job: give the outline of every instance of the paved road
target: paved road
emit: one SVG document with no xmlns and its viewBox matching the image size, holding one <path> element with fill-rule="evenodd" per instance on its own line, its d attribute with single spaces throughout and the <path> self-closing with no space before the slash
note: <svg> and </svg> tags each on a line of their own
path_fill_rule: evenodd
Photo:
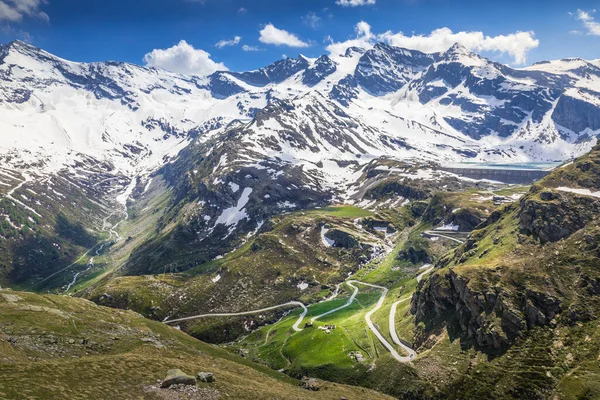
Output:
<svg viewBox="0 0 600 400">
<path fill-rule="evenodd" d="M 420 270 L 423 269 L 427 268 L 425 271 L 418 275 L 416 279 L 418 283 L 420 283 L 424 276 L 433 271 L 434 268 L 435 267 L 430 264 L 426 264 L 420 268 Z"/>
<path fill-rule="evenodd" d="M 311 318 L 310 322 L 312 323 L 316 320 L 324 316 L 331 314 L 349 306 L 354 300 L 358 292 L 358 288 L 353 286 L 352 285 L 348 283 L 348 285 L 354 288 L 354 292 L 353 293 L 347 302 L 343 305 L 319 315 L 312 318 Z"/>
<path fill-rule="evenodd" d="M 303 311 L 294 325 L 293 324 L 293 329 L 298 332 L 303 330 L 299 327 L 308 311 L 306 307 L 302 302 L 292 301 L 287 303 L 250 311 L 234 313 L 214 313 L 202 314 L 178 319 L 168 320 L 163 321 L 163 323 L 172 323 L 179 322 L 196 319 L 208 317 L 222 317 L 237 316 L 250 315 L 273 310 L 279 308 L 292 306 L 299 307 L 303 308 Z"/>
<path fill-rule="evenodd" d="M 395 321 L 395 317 L 398 305 L 410 299 L 412 297 L 408 297 L 397 301 L 393 303 L 390 310 L 389 319 L 389 330 L 392 341 L 396 344 L 400 346 L 409 353 L 409 357 L 413 357 L 416 356 L 416 352 L 405 345 L 400 339 L 397 333 L 396 328 Z M 421 270 L 425 269 L 426 270 L 417 276 L 417 282 L 420 282 L 426 274 L 430 273 L 435 268 L 430 264 L 426 264 L 419 268 Z"/>
<path fill-rule="evenodd" d="M 428 235 L 444 238 L 458 243 L 461 244 L 465 243 L 465 241 L 463 240 L 457 239 L 453 237 L 442 234 L 437 231 L 425 231 L 424 233 Z M 459 233 L 463 233 L 461 232 L 456 232 Z"/>
<path fill-rule="evenodd" d="M 356 287 L 352 285 L 355 283 L 384 290 L 375 307 L 365 315 L 365 320 L 368 326 L 381 343 L 398 362 L 410 362 L 416 353 L 413 350 L 401 343 L 399 345 L 408 352 L 409 356 L 402 356 L 398 353 L 393 345 L 389 343 L 385 337 L 380 332 L 372 321 L 371 319 L 372 315 L 382 307 L 389 289 L 382 286 L 375 285 L 358 281 L 351 280 L 346 282 L 352 287 Z"/>
<path fill-rule="evenodd" d="M 389 320 L 389 330 L 392 341 L 396 344 L 400 346 L 409 353 L 409 358 L 413 357 L 417 354 L 413 350 L 404 345 L 404 343 L 400 339 L 397 334 L 395 323 L 395 318 L 397 307 L 400 303 L 404 302 L 410 299 L 409 297 L 399 300 L 392 304 L 390 311 Z"/>
<path fill-rule="evenodd" d="M 392 309 L 394 315 L 390 314 L 390 335 L 392 335 L 392 340 L 410 355 L 402 357 L 380 332 L 376 325 L 371 320 L 372 315 L 382 307 L 388 292 L 387 288 L 381 286 L 354 280 L 350 280 L 345 283 L 355 290 L 347 302 L 343 305 L 312 318 L 311 322 L 349 306 L 354 300 L 358 292 L 358 288 L 353 284 L 358 284 L 380 289 L 383 291 L 375 307 L 368 312 L 365 316 L 365 320 L 369 328 L 383 345 L 398 362 L 410 362 L 416 354 L 413 350 L 400 341 L 395 330 L 395 326 L 391 329 L 395 314 L 395 310 L 398 303 L 407 299 L 402 300 L 393 304 Z M 303 308 L 303 311 L 298 318 L 292 328 L 298 332 L 302 331 L 300 325 L 309 310 L 302 302 L 292 301 L 291 302 L 255 310 L 233 313 L 210 313 L 197 315 L 183 318 L 168 320 L 164 320 L 163 323 L 168 324 L 209 317 L 224 317 L 250 315 L 265 312 L 284 307 L 294 306 Z M 422 274 L 423 275 L 431 270 L 433 267 Z"/>
</svg>

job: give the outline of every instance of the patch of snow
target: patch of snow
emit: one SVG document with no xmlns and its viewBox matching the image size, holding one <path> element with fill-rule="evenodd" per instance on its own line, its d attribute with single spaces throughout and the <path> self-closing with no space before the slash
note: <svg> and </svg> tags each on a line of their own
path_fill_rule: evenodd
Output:
<svg viewBox="0 0 600 400">
<path fill-rule="evenodd" d="M 598 198 L 600 198 L 600 191 L 593 192 L 589 189 L 572 188 L 564 187 L 558 187 L 557 190 L 567 192 L 583 195 L 590 196 Z"/>
<path fill-rule="evenodd" d="M 234 194 L 235 193 L 239 190 L 239 185 L 233 182 L 229 182 L 228 184 Z"/>
<path fill-rule="evenodd" d="M 442 226 L 435 229 L 437 231 L 457 231 L 459 230 L 459 226 L 458 225 L 450 224 L 444 224 L 446 225 L 442 225 Z"/>
<path fill-rule="evenodd" d="M 225 209 L 216 221 L 215 226 L 219 224 L 223 224 L 229 226 L 237 225 L 238 222 L 249 217 L 247 213 L 243 210 L 248 202 L 249 201 L 249 197 L 252 192 L 253 188 L 244 188 L 239 200 L 238 201 L 236 206 Z"/>
<path fill-rule="evenodd" d="M 280 202 L 277 204 L 279 208 L 288 208 L 290 209 L 298 207 L 295 205 L 297 204 L 291 203 L 288 201 L 284 201 L 286 202 Z"/>
<path fill-rule="evenodd" d="M 222 275 L 218 274 L 210 280 L 214 283 L 218 282 L 221 278 L 221 276 Z"/>
<path fill-rule="evenodd" d="M 329 230 L 323 226 L 320 233 L 321 235 L 322 242 L 326 247 L 330 247 L 334 246 L 335 242 L 335 241 L 330 239 L 326 237 L 326 235 Z"/>
<path fill-rule="evenodd" d="M 309 284 L 305 282 L 302 282 L 298 284 L 297 287 L 299 289 L 302 291 L 308 288 L 309 286 Z"/>
</svg>

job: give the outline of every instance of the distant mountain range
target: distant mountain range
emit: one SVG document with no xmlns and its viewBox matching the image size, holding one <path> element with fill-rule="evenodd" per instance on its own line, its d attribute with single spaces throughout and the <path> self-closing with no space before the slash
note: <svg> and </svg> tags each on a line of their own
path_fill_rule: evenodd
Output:
<svg viewBox="0 0 600 400">
<path fill-rule="evenodd" d="M 464 161 L 501 162 L 563 161 L 591 150 L 600 134 L 600 61 L 572 59 L 539 63 L 519 70 L 486 59 L 457 44 L 444 53 L 428 54 L 380 43 L 369 49 L 350 47 L 345 52 L 313 59 L 302 56 L 284 59 L 252 72 L 217 72 L 208 76 L 187 76 L 120 62 L 80 63 L 67 61 L 20 41 L 0 47 L 0 193 L 6 203 L 0 209 L 7 232 L 34 226 L 27 218 L 40 219 L 36 229 L 55 225 L 58 212 L 102 234 L 125 215 L 127 202 L 151 189 L 152 177 L 160 175 L 168 185 L 171 209 L 157 230 L 181 224 L 186 235 L 203 244 L 205 253 L 195 262 L 207 261 L 228 249 L 213 241 L 255 231 L 272 215 L 338 201 L 361 202 L 376 178 L 377 167 L 402 178 L 437 179 L 431 172 L 439 164 Z M 0 242 L 12 249 L 4 265 L 32 265 L 31 256 L 17 258 L 16 245 Z M 58 254 L 53 270 L 73 259 L 71 253 Z M 401 188 L 403 198 L 415 195 L 412 188 Z M 169 252 L 165 251 L 158 269 L 169 263 Z M 30 241 L 29 255 L 40 247 L 38 242 Z M 48 255 L 53 243 L 47 242 L 41 254 Z M 47 259 L 33 263 L 43 269 Z M 85 208 L 77 201 L 72 198 L 85 199 Z M 46 232 L 49 242 L 56 232 Z"/>
</svg>

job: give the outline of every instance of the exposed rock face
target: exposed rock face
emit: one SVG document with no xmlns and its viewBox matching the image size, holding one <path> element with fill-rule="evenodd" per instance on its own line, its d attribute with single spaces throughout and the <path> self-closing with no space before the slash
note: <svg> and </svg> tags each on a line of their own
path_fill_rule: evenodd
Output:
<svg viewBox="0 0 600 400">
<path fill-rule="evenodd" d="M 336 65 L 328 56 L 324 55 L 316 60 L 313 67 L 309 68 L 304 72 L 302 82 L 309 86 L 313 86 L 317 84 L 326 77 L 330 75 L 336 71 Z"/>
<path fill-rule="evenodd" d="M 404 249 L 399 252 L 397 258 L 400 260 L 404 260 L 408 261 L 413 264 L 422 263 L 427 263 L 432 261 L 426 249 L 417 249 L 413 247 L 409 247 L 408 249 Z"/>
<path fill-rule="evenodd" d="M 327 238 L 332 240 L 335 242 L 334 247 L 340 247 L 349 249 L 358 247 L 360 243 L 355 237 L 348 233 L 344 231 L 337 229 L 333 229 L 328 231 L 326 235 Z"/>
<path fill-rule="evenodd" d="M 196 385 L 196 379 L 194 376 L 188 375 L 179 369 L 172 369 L 167 372 L 167 377 L 163 381 L 160 388 L 168 388 L 173 385 Z"/>
<path fill-rule="evenodd" d="M 216 379 L 213 373 L 207 372 L 199 372 L 197 375 L 197 377 L 198 381 L 203 382 L 211 383 L 216 381 Z"/>
<path fill-rule="evenodd" d="M 537 325 L 548 325 L 561 309 L 561 302 L 553 296 L 527 289 L 523 294 L 517 295 L 499 287 L 491 286 L 479 291 L 471 289 L 468 279 L 449 269 L 445 274 L 436 274 L 422 284 L 413 299 L 411 311 L 416 317 L 416 322 L 424 322 L 426 331 L 440 323 L 447 324 L 451 333 L 458 333 L 457 336 L 472 340 L 482 349 L 490 351 L 500 351 L 506 348 L 512 340 L 522 335 L 523 331 Z M 415 339 L 417 346 L 422 345 L 426 338 L 426 332 L 418 332 Z"/>
<path fill-rule="evenodd" d="M 469 232 L 475 229 L 479 225 L 484 221 L 479 217 L 468 210 L 462 209 L 454 213 L 447 219 L 447 223 L 458 226 L 460 231 L 465 232 Z"/>
<path fill-rule="evenodd" d="M 378 185 L 368 191 L 365 197 L 373 199 L 379 199 L 389 195 L 396 195 L 401 196 L 407 199 L 418 200 L 424 199 L 428 197 L 428 193 L 424 190 L 395 181 L 389 181 Z"/>
<path fill-rule="evenodd" d="M 553 242 L 566 238 L 583 227 L 600 213 L 600 200 L 592 197 L 544 190 L 539 195 L 539 200 L 533 196 L 527 196 L 521 200 L 519 218 L 519 228 L 522 234 L 532 235 L 542 243 Z"/>
<path fill-rule="evenodd" d="M 592 131 L 600 129 L 600 109 L 587 102 L 565 95 L 560 98 L 552 115 L 552 119 L 558 124 L 574 131 L 579 132 L 589 127 Z M 587 91 L 592 96 L 598 98 L 600 93 Z"/>
<path fill-rule="evenodd" d="M 316 391 L 320 390 L 321 385 L 320 385 L 319 381 L 315 378 L 311 378 L 304 376 L 301 380 L 299 384 L 299 386 L 307 390 Z"/>
</svg>

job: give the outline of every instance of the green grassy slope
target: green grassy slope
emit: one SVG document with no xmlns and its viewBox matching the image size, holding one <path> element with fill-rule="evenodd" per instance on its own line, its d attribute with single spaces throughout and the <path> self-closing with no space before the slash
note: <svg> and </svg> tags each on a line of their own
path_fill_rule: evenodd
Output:
<svg viewBox="0 0 600 400">
<path fill-rule="evenodd" d="M 100 307 L 86 300 L 62 296 L 44 295 L 0 290 L 0 399 L 47 398 L 75 399 L 88 398 L 156 398 L 148 393 L 149 387 L 164 377 L 168 369 L 179 368 L 191 374 L 201 371 L 212 371 L 218 379 L 215 384 L 201 384 L 200 388 L 210 388 L 220 396 L 239 399 L 273 398 L 288 399 L 318 399 L 363 398 L 382 399 L 386 396 L 363 389 L 328 383 L 318 392 L 312 392 L 299 388 L 296 380 L 218 348 L 201 342 L 177 330 L 144 318 L 133 312 Z"/>
</svg>

